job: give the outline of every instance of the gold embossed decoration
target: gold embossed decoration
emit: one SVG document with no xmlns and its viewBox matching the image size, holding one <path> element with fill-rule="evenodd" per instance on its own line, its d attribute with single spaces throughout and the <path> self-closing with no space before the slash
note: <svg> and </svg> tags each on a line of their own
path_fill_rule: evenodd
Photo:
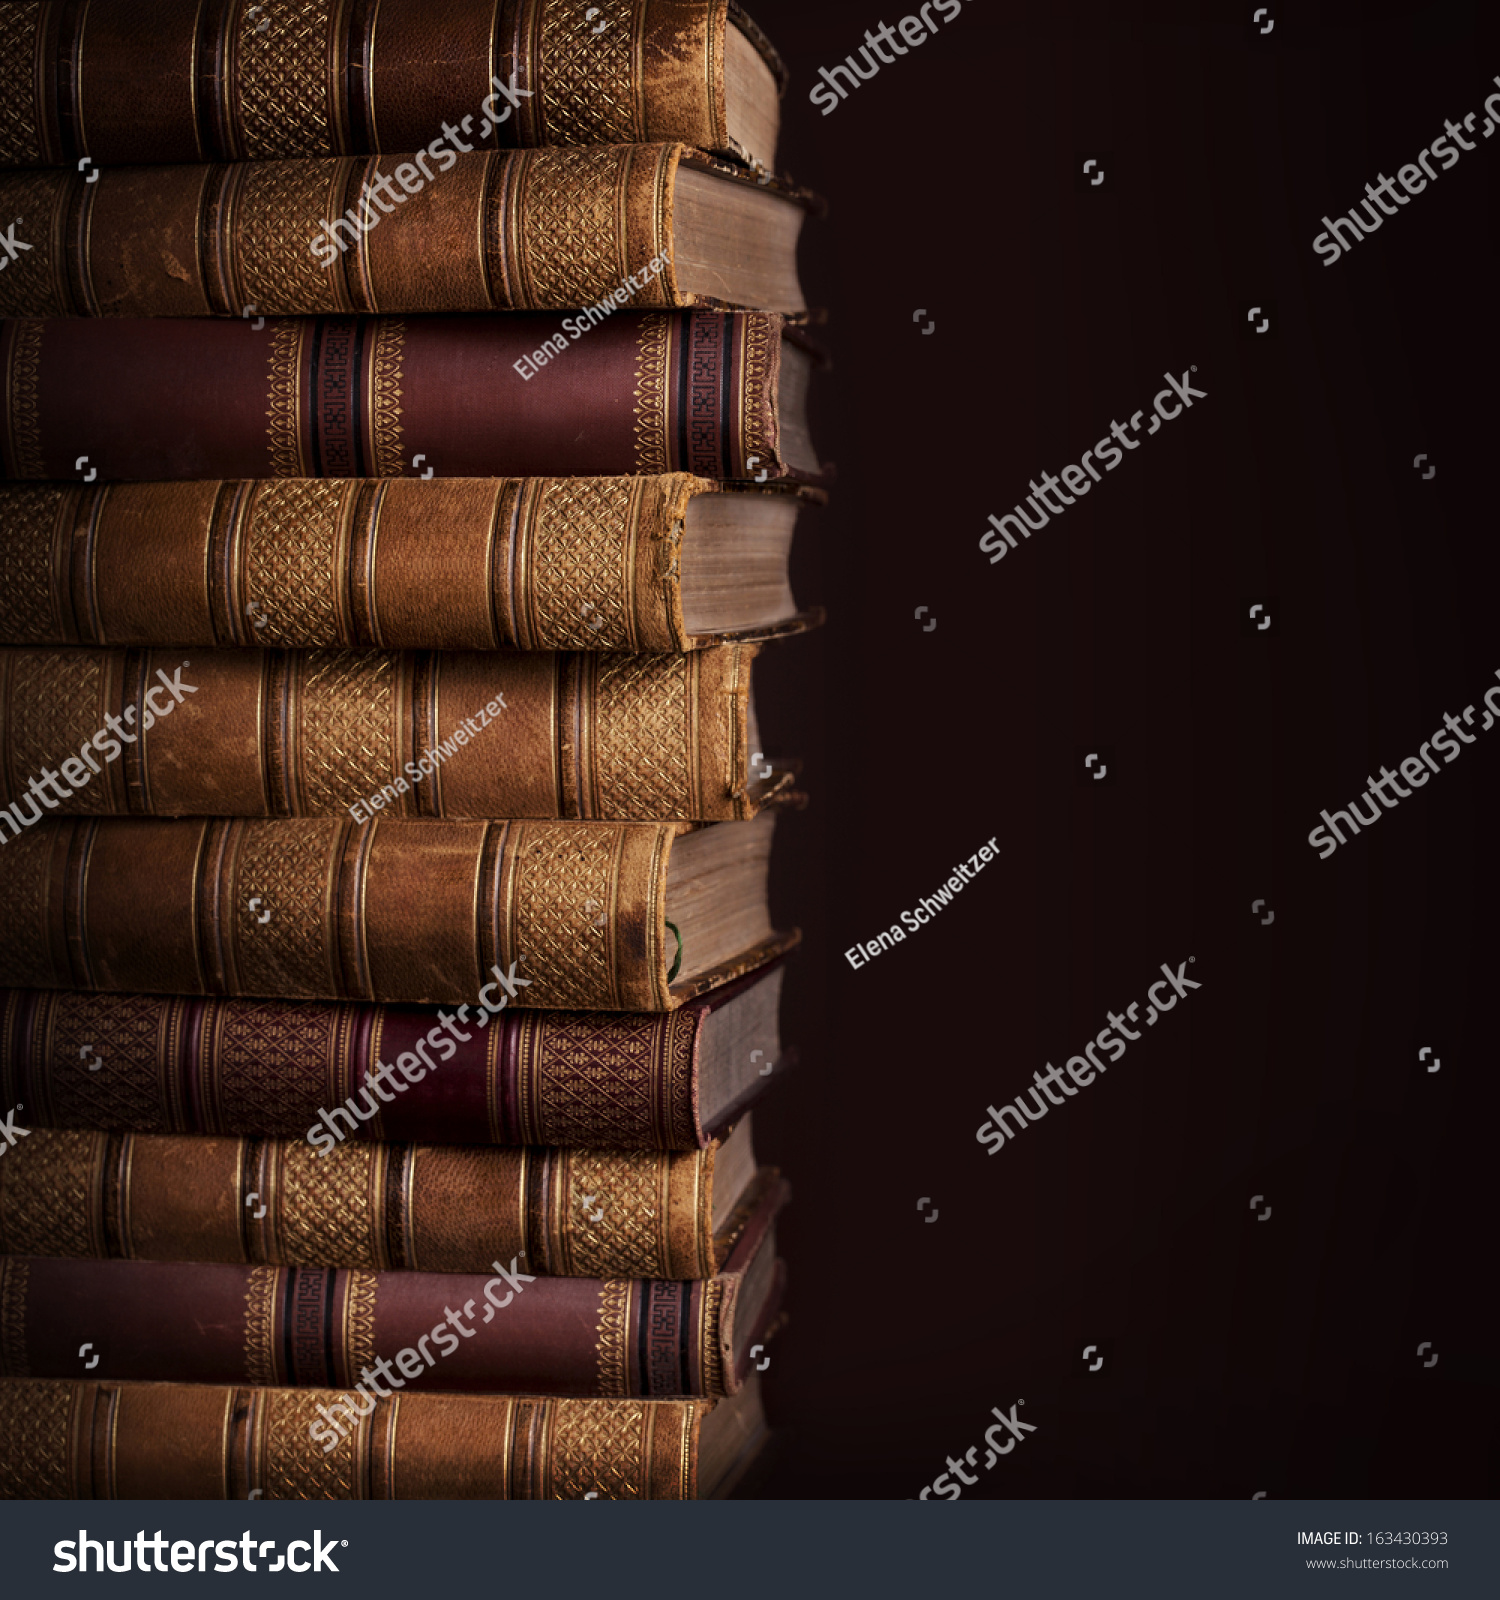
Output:
<svg viewBox="0 0 1500 1600">
<path fill-rule="evenodd" d="M 29 1263 L 24 1259 L 0 1257 L 0 1377 L 24 1378 L 29 1370 L 25 1334 Z"/>
<path fill-rule="evenodd" d="M 529 480 L 529 516 L 521 555 L 519 588 L 527 614 L 525 648 L 560 648 L 632 650 L 639 648 L 634 615 L 630 537 L 639 490 L 634 480 L 618 478 Z"/>
<path fill-rule="evenodd" d="M 264 0 L 255 6 L 239 0 L 238 16 L 232 30 L 235 71 L 231 80 L 238 89 L 234 109 L 239 138 L 238 159 L 254 161 L 329 155 L 336 148 L 328 66 L 332 16 L 343 8 L 334 0 Z"/>
<path fill-rule="evenodd" d="M 339 823 L 321 819 L 288 819 L 234 825 L 242 830 L 233 868 L 230 900 L 239 992 L 260 996 L 323 997 L 330 992 L 332 969 L 326 895 L 340 835 Z M 252 897 L 260 903 L 257 910 L 249 909 Z"/>
<path fill-rule="evenodd" d="M 0 1437 L 6 1444 L 0 1455 L 0 1500 L 72 1499 L 77 1495 L 71 1469 L 73 1408 L 79 1387 L 71 1383 L 35 1381 L 0 1385 Z"/>
<path fill-rule="evenodd" d="M 205 1104 L 206 1132 L 239 1133 L 252 1129 L 267 1136 L 296 1140 L 305 1138 L 307 1120 L 303 1110 L 307 1104 L 332 1105 L 340 1098 L 350 1046 L 340 1022 L 343 1015 L 332 1006 L 311 1004 L 291 1006 L 282 1000 L 259 1005 L 241 1001 L 216 1011 L 215 1036 L 218 1071 L 204 1073 L 200 1089 Z"/>
<path fill-rule="evenodd" d="M 276 1359 L 276 1306 L 280 1274 L 276 1268 L 257 1266 L 251 1270 L 244 1296 L 246 1304 L 244 1326 L 244 1365 L 249 1381 L 257 1386 L 271 1386 L 283 1381 Z"/>
<path fill-rule="evenodd" d="M 7 465 L 11 478 L 38 479 L 46 477 L 42 453 L 39 411 L 41 347 L 43 338 L 43 322 L 35 319 L 21 319 L 13 322 L 9 373 L 7 377 L 10 431 Z"/>
<path fill-rule="evenodd" d="M 53 584 L 53 550 L 58 514 L 71 495 L 55 485 L 9 485 L 3 499 L 4 530 L 0 537 L 0 641 L 13 645 L 42 644 L 60 640 L 63 630 L 58 593 Z"/>
<path fill-rule="evenodd" d="M 354 162 L 346 160 L 334 163 L 260 162 L 233 169 L 233 200 L 225 206 L 221 226 L 226 240 L 221 257 L 236 264 L 240 281 L 230 286 L 230 310 L 237 313 L 245 306 L 253 306 L 264 315 L 335 313 L 351 310 L 339 264 L 343 258 L 337 252 L 326 265 L 308 247 L 324 218 L 334 215 L 331 208 Z"/>
<path fill-rule="evenodd" d="M 647 1410 L 640 1402 L 581 1401 L 561 1399 L 554 1402 L 551 1435 L 549 1498 L 581 1500 L 591 1493 L 603 1499 L 641 1499 L 647 1497 Z"/>
<path fill-rule="evenodd" d="M 636 472 L 643 474 L 664 474 L 672 470 L 667 448 L 669 409 L 668 363 L 673 319 L 660 313 L 651 313 L 642 318 L 638 334 L 637 383 L 634 391 Z"/>
<path fill-rule="evenodd" d="M 510 158 L 524 164 L 519 183 L 519 303 L 537 307 L 587 307 L 615 291 L 631 274 L 629 254 L 620 219 L 622 196 L 633 152 L 614 148 L 526 151 Z"/>
<path fill-rule="evenodd" d="M 370 1198 L 381 1193 L 379 1179 L 385 1168 L 385 1145 L 345 1142 L 324 1157 L 302 1138 L 289 1139 L 278 1151 L 281 1165 L 276 1225 L 279 1265 L 386 1268 L 378 1213 Z M 373 1279 L 369 1293 L 373 1310 Z"/>
<path fill-rule="evenodd" d="M 0 1165 L 0 1250 L 9 1255 L 66 1258 L 86 1258 L 103 1254 L 103 1241 L 97 1234 L 93 1176 L 100 1164 L 107 1135 L 101 1133 L 37 1128 L 8 1153 L 9 1159 Z"/>
<path fill-rule="evenodd" d="M 293 733 L 291 743 L 301 751 L 298 809 L 310 813 L 339 812 L 379 791 L 399 769 L 396 725 L 397 677 L 395 658 L 386 653 L 316 650 L 302 658 L 301 728 Z"/>
<path fill-rule="evenodd" d="M 241 578 L 239 605 L 264 628 L 250 623 L 255 646 L 308 647 L 342 642 L 345 633 L 336 581 L 346 509 L 358 490 L 349 480 L 296 478 L 287 482 L 261 482 L 255 490 L 253 504 L 240 542 Z"/>
<path fill-rule="evenodd" d="M 268 423 L 270 475 L 277 478 L 296 478 L 304 476 L 301 442 L 302 409 L 299 382 L 302 346 L 308 325 L 300 321 L 281 321 L 273 326 L 268 359 Z"/>
<path fill-rule="evenodd" d="M 375 1360 L 375 1327 L 378 1278 L 373 1274 L 355 1270 L 347 1273 L 343 1352 L 346 1381 L 357 1384 L 364 1370 L 372 1366 Z"/>
<path fill-rule="evenodd" d="M 574 4 L 572 0 L 541 0 L 536 53 L 535 115 L 539 126 L 538 145 L 625 145 L 646 140 L 644 109 L 640 102 L 638 69 L 646 9 L 631 0 L 602 0 L 592 8 Z"/>
<path fill-rule="evenodd" d="M 342 1500 L 364 1498 L 357 1487 L 356 1456 L 363 1429 L 358 1419 L 352 1427 L 342 1411 L 333 1412 L 345 1428 L 342 1434 L 327 1422 L 324 1412 L 336 1404 L 340 1396 L 323 1390 L 276 1389 L 256 1394 L 254 1404 L 259 1466 L 258 1485 L 267 1499 L 319 1499 Z M 325 1453 L 323 1447 L 331 1433 L 338 1441 Z"/>
<path fill-rule="evenodd" d="M 9 723 L 4 732 L 11 795 L 26 794 L 28 778 L 88 744 L 103 723 L 104 657 L 92 651 L 18 651 L 13 658 L 8 705 Z M 67 808 L 74 813 L 108 814 L 111 809 L 109 780 L 106 767 L 72 792 Z"/>
<path fill-rule="evenodd" d="M 599 1316 L 596 1331 L 597 1366 L 594 1393 L 603 1398 L 622 1397 L 627 1394 L 628 1327 L 633 1281 L 628 1279 L 605 1279 L 600 1284 Z"/>
<path fill-rule="evenodd" d="M 597 667 L 594 766 L 600 816 L 625 819 L 689 820 L 697 813 L 697 799 L 688 752 L 694 742 L 689 676 L 696 671 L 697 657 L 680 655 L 613 654 L 601 657 Z"/>
<path fill-rule="evenodd" d="M 62 254 L 57 247 L 57 226 L 66 214 L 71 174 L 54 171 L 7 173 L 5 187 L 8 204 L 14 207 L 14 214 L 0 219 L 0 230 L 9 229 L 18 243 L 29 247 L 13 257 L 7 254 L 0 276 L 0 317 L 23 315 L 62 317 L 75 313 Z M 0 12 L 10 8 L 0 4 Z"/>
<path fill-rule="evenodd" d="M 17 3 L 0 4 L 0 166 L 27 167 L 44 165 L 46 158 L 37 124 L 35 83 L 37 46 L 42 10 L 40 0 L 21 0 Z"/>
<path fill-rule="evenodd" d="M 51 857 L 51 835 L 32 826 L 0 847 L 0 905 L 5 908 L 0 920 L 0 983 L 14 987 L 50 987 L 67 978 L 54 972 L 43 931 L 46 925 L 49 900 L 48 880 Z M 3 823 L 8 837 L 10 823 Z"/>
<path fill-rule="evenodd" d="M 401 385 L 405 322 L 397 318 L 378 318 L 375 323 L 375 341 L 370 383 L 370 412 L 376 477 L 393 477 L 402 475 L 404 468 Z"/>
<path fill-rule="evenodd" d="M 648 1277 L 669 1277 L 671 1265 L 668 1238 L 669 1211 L 665 1161 L 650 1152 L 635 1154 L 576 1149 L 565 1153 L 567 1180 L 563 1200 L 567 1215 L 561 1234 L 566 1259 L 562 1269 L 567 1275 L 604 1277 L 608 1273 Z M 600 1204 L 592 1207 L 585 1203 L 585 1195 L 599 1198 Z M 592 1220 L 596 1212 L 603 1212 L 599 1221 Z"/>
<path fill-rule="evenodd" d="M 527 997 L 533 1005 L 566 1008 L 612 1009 L 618 1007 L 610 951 L 610 917 L 598 915 L 612 907 L 614 871 L 624 832 L 610 828 L 588 829 L 536 822 L 517 829 L 514 899 L 517 952 L 547 951 L 546 967 L 534 978 Z"/>
<path fill-rule="evenodd" d="M 33 1033 L 45 1049 L 43 1068 L 53 1119 L 65 1125 L 155 1133 L 181 1132 L 169 1116 L 161 1062 L 165 1021 L 160 998 L 127 994 L 61 993 L 41 997 Z M 99 1048 L 108 1040 L 108 1071 L 104 1070 Z"/>
</svg>

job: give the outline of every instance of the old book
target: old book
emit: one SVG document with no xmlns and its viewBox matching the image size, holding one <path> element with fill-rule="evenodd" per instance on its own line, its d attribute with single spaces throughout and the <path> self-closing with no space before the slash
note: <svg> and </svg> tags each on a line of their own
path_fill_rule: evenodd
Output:
<svg viewBox="0 0 1500 1600">
<path fill-rule="evenodd" d="M 800 506 L 821 491 L 721 486 L 702 477 L 671 475 L 605 478 L 200 481 L 160 484 L 0 484 L 0 644 L 337 647 L 404 649 L 589 649 L 657 652 L 687 650 L 727 637 L 795 631 L 820 620 L 821 612 L 798 613 L 787 578 L 790 547 Z"/>
<path fill-rule="evenodd" d="M 5 477 L 78 481 L 246 477 L 555 476 L 687 472 L 720 479 L 816 479 L 820 471 L 807 428 L 806 391 L 813 358 L 800 333 L 771 312 L 625 312 L 571 343 L 552 316 L 530 313 L 451 317 L 322 317 L 250 322 L 207 319 L 8 320 L 0 323 L 0 369 L 6 383 L 0 442 Z"/>
<path fill-rule="evenodd" d="M 772 1168 L 757 1176 L 748 1116 L 720 1144 L 685 1153 L 371 1143 L 315 1148 L 304 1139 L 254 1140 L 30 1129 L 0 1161 L 0 1254 L 488 1274 L 492 1260 L 518 1259 L 529 1274 L 710 1279 L 724 1262 L 753 1205 L 755 1189 L 775 1181 Z"/>
<path fill-rule="evenodd" d="M 771 1180 L 719 1274 L 698 1281 L 532 1275 L 519 1259 L 494 1260 L 478 1274 L 0 1256 L 0 1377 L 77 1377 L 79 1347 L 90 1342 L 99 1354 L 98 1381 L 166 1381 L 360 1389 L 345 1414 L 350 1422 L 388 1384 L 398 1391 L 501 1392 L 598 1398 L 716 1397 L 737 1391 L 751 1365 L 751 1345 L 763 1340 L 779 1309 L 784 1272 L 775 1255 L 774 1215 L 786 1199 L 786 1184 Z M 331 1439 L 338 1423 L 329 1416 L 324 1423 Z"/>
<path fill-rule="evenodd" d="M 441 1012 L 406 1007 L 287 1001 L 204 1000 L 84 991 L 0 990 L 0 1107 L 22 1106 L 27 1127 L 308 1140 L 320 1151 L 346 1140 L 465 1144 L 580 1146 L 619 1151 L 704 1149 L 731 1126 L 793 1059 L 782 1055 L 778 1019 L 783 970 L 777 961 L 668 1012 L 640 1014 L 505 1009 L 481 1027 L 461 1004 L 444 1026 Z M 490 984 L 481 999 L 505 999 L 498 984 Z M 385 1088 L 367 1092 L 372 1074 Z"/>
<path fill-rule="evenodd" d="M 177 162 L 328 156 L 432 146 L 433 150 L 676 140 L 768 167 L 774 164 L 784 67 L 763 33 L 734 0 L 609 0 L 585 9 L 565 0 L 402 0 L 281 0 L 277 9 L 197 0 L 92 0 L 85 6 L 47 0 L 0 7 L 0 99 L 7 106 L 0 163 L 19 166 Z"/>
<path fill-rule="evenodd" d="M 614 1150 L 702 1150 L 726 1130 L 786 1067 L 777 1026 L 783 970 L 777 961 L 668 1012 L 637 1014 L 505 1008 L 481 1027 L 462 1004 L 444 1025 L 441 1012 L 389 1005 L 344 1005 L 292 1001 L 208 1000 L 80 991 L 0 990 L 0 1107 L 22 1106 L 27 1127 L 310 1140 L 319 1151 L 347 1139 L 452 1144 L 583 1146 Z M 480 1000 L 506 999 L 498 984 L 490 984 Z M 371 1074 L 386 1087 L 366 1092 Z"/>
<path fill-rule="evenodd" d="M 566 652 L 193 651 L 0 648 L 0 839 L 47 814 L 265 816 L 347 815 L 360 823 L 381 812 L 397 816 L 717 821 L 752 817 L 767 797 L 793 781 L 763 756 L 750 687 L 754 644 L 731 644 L 679 655 Z"/>
<path fill-rule="evenodd" d="M 110 1383 L 24 1379 L 0 1382 L 0 1499 L 268 1499 L 293 1500 L 694 1499 L 730 1494 L 767 1436 L 757 1374 L 753 1370 L 736 1396 L 714 1401 L 577 1400 L 413 1392 L 375 1399 L 325 1450 L 309 1430 L 348 1398 L 329 1389 L 239 1388 L 183 1383 Z M 69 1539 L 57 1548 L 94 1570 L 105 1563 L 104 1539 L 76 1551 Z"/>
<path fill-rule="evenodd" d="M 64 819 L 43 820 L 0 847 L 0 902 L 8 913 L 0 960 L 2 986 L 470 1005 L 501 1009 L 500 982 L 524 984 L 525 1004 L 550 1010 L 664 1011 L 762 964 L 794 940 L 773 930 L 765 888 L 775 813 L 768 808 L 752 821 L 720 824 L 399 820 Z"/>
<path fill-rule="evenodd" d="M 464 312 L 578 310 L 561 324 L 569 338 L 581 337 L 626 304 L 643 310 L 717 304 L 800 314 L 806 309 L 794 258 L 807 198 L 767 188 L 741 169 L 668 144 L 452 155 L 434 171 L 425 152 L 324 161 L 248 163 L 228 166 L 130 167 L 92 172 L 0 171 L 0 216 L 23 215 L 19 235 L 28 246 L 0 275 L 0 315 L 146 317 Z"/>
</svg>

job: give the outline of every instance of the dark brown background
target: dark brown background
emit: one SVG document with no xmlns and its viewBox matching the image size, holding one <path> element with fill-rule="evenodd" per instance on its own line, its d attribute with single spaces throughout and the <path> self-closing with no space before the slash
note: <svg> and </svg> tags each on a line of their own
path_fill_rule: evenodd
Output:
<svg viewBox="0 0 1500 1600">
<path fill-rule="evenodd" d="M 764 662 L 765 721 L 776 748 L 803 752 L 812 808 L 783 827 L 777 904 L 806 930 L 787 1013 L 804 1065 L 758 1112 L 760 1146 L 795 1185 L 783 1229 L 794 1311 L 765 1379 L 779 1447 L 751 1490 L 766 1496 L 913 1497 L 1020 1397 L 1036 1430 L 968 1496 L 1479 1496 L 1495 1493 L 1494 1208 L 1497 729 L 1327 861 L 1305 835 L 1495 682 L 1495 213 L 1500 137 L 1479 146 L 1331 268 L 1310 247 L 1322 225 L 1484 101 L 1500 68 L 1500 22 L 1491 6 L 1270 5 L 1274 32 L 1257 37 L 1250 4 L 975 3 L 823 117 L 806 99 L 813 80 L 904 6 L 754 0 L 791 68 L 783 159 L 832 206 L 806 238 L 804 271 L 836 362 L 817 394 L 817 438 L 841 479 L 800 550 L 802 597 L 827 602 L 830 626 Z M 973 1138 L 988 1101 L 1013 1098 L 1189 954 L 1202 986 L 1090 1088 L 990 1158 Z M 1007 509 L 1195 362 L 1202 399 L 997 567 L 976 549 L 988 513 Z M 995 833 L 1004 853 L 937 921 L 856 973 L 840 952 L 887 927 Z M 1275 633 L 1247 632 L 1248 603 L 1274 598 Z M 1275 306 L 1273 335 L 1245 335 L 1249 304 Z M 1107 781 L 1083 779 L 1082 757 L 1109 750 Z M 1084 190 L 1077 169 L 1093 154 L 1107 182 Z"/>
</svg>

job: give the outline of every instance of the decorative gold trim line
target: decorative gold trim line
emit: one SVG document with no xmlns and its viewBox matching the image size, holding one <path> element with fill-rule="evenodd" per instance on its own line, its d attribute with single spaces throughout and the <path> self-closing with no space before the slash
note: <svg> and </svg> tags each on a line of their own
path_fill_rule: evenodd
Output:
<svg viewBox="0 0 1500 1600">
<path fill-rule="evenodd" d="M 667 367 L 671 341 L 671 318 L 661 313 L 650 313 L 642 319 L 638 339 L 637 383 L 634 391 L 635 415 L 636 472 L 643 474 L 666 474 L 670 469 L 668 454 L 668 410 L 669 388 Z"/>
<path fill-rule="evenodd" d="M 299 382 L 305 323 L 301 321 L 281 320 L 274 325 L 269 358 L 267 432 L 270 439 L 270 475 L 274 477 L 301 477 L 307 475 L 301 450 L 302 408 Z"/>
</svg>

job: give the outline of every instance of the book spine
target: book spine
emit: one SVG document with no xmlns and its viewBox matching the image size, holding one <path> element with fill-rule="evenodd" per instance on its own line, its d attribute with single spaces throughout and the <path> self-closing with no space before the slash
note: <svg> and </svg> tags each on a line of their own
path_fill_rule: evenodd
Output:
<svg viewBox="0 0 1500 1600">
<path fill-rule="evenodd" d="M 25 1379 L 0 1384 L 0 1498 L 117 1499 L 350 1499 L 691 1499 L 696 1497 L 698 1428 L 712 1404 L 701 1401 L 609 1401 L 411 1393 L 371 1399 L 365 1415 L 350 1414 L 349 1395 L 326 1389 L 246 1388 L 181 1383 L 125 1384 Z"/>
<path fill-rule="evenodd" d="M 567 0 L 381 0 L 380 6 L 328 0 L 278 0 L 275 21 L 245 0 L 153 0 L 149 27 L 129 0 L 0 5 L 0 100 L 7 106 L 0 165 L 74 167 L 83 155 L 101 164 L 313 157 L 435 146 L 461 150 L 548 144 L 614 144 L 666 139 L 736 154 L 726 129 L 724 86 L 726 0 L 605 0 L 585 13 Z"/>
<path fill-rule="evenodd" d="M 81 1345 L 91 1342 L 100 1355 L 99 1381 L 177 1381 L 274 1387 L 360 1388 L 365 1402 L 391 1388 L 466 1393 L 492 1391 L 587 1398 L 719 1397 L 740 1387 L 730 1352 L 737 1274 L 696 1281 L 530 1276 L 523 1262 L 495 1260 L 490 1275 L 0 1256 L 0 1377 L 74 1377 Z"/>
<path fill-rule="evenodd" d="M 777 452 L 782 318 L 770 312 L 686 312 L 618 312 L 572 343 L 550 315 L 297 318 L 252 323 L 222 319 L 11 319 L 0 323 L 0 373 L 6 382 L 0 444 L 5 476 L 15 479 L 191 480 L 209 478 L 423 477 L 422 461 L 444 477 L 558 476 L 691 472 L 707 478 L 767 480 L 792 476 Z"/>
<path fill-rule="evenodd" d="M 247 1140 L 32 1129 L 0 1163 L 0 1254 L 488 1274 L 491 1261 L 518 1259 L 529 1273 L 582 1277 L 646 1276 L 686 1280 L 709 1278 L 717 1269 L 712 1223 L 713 1150 L 683 1154 L 381 1143 L 315 1150 L 306 1140 Z"/>
<path fill-rule="evenodd" d="M 680 554 L 688 503 L 715 486 L 704 478 L 670 476 L 591 478 L 224 481 L 106 485 L 0 484 L 0 642 L 17 645 L 332 647 L 403 649 L 577 649 L 667 652 L 694 648 L 682 620 Z"/>
<path fill-rule="evenodd" d="M 377 820 L 361 825 L 329 819 L 269 820 L 43 819 L 0 847 L 0 903 L 7 907 L 6 939 L 0 945 L 0 985 L 200 995 L 245 995 L 443 1005 L 500 1002 L 499 978 L 521 974 L 526 1005 L 545 1009 L 630 1011 L 669 1010 L 678 1002 L 667 983 L 669 935 L 664 910 L 667 858 L 680 824 Z"/>
<path fill-rule="evenodd" d="M 24 218 L 15 232 L 27 246 L 0 276 L 0 315 L 35 317 L 166 317 L 463 312 L 531 310 L 594 311 L 564 321 L 564 331 L 587 330 L 627 303 L 641 310 L 704 303 L 677 289 L 671 223 L 679 145 L 624 145 L 587 149 L 452 154 L 434 170 L 427 151 L 326 161 L 275 161 L 222 166 L 132 167 L 83 172 L 0 172 L 0 215 Z"/>
<path fill-rule="evenodd" d="M 24 1106 L 27 1127 L 314 1140 L 319 1149 L 349 1141 L 578 1146 L 631 1151 L 700 1149 L 709 1142 L 697 1114 L 698 1039 L 708 1003 L 694 1001 L 674 1012 L 630 1016 L 508 1008 L 480 1027 L 462 1004 L 445 1027 L 440 1012 L 395 1006 L 193 999 L 144 995 L 14 989 L 0 992 L 0 1106 Z M 374 1102 L 362 1090 L 368 1074 L 400 1064 Z M 491 984 L 482 1000 L 504 999 L 503 989 Z"/>
<path fill-rule="evenodd" d="M 688 654 L 195 651 L 191 659 L 163 650 L 0 649 L 0 832 L 49 808 L 63 815 L 345 816 L 362 823 L 382 811 L 396 816 L 718 821 L 750 818 L 759 807 L 749 785 L 748 706 L 753 645 L 731 644 Z"/>
</svg>

